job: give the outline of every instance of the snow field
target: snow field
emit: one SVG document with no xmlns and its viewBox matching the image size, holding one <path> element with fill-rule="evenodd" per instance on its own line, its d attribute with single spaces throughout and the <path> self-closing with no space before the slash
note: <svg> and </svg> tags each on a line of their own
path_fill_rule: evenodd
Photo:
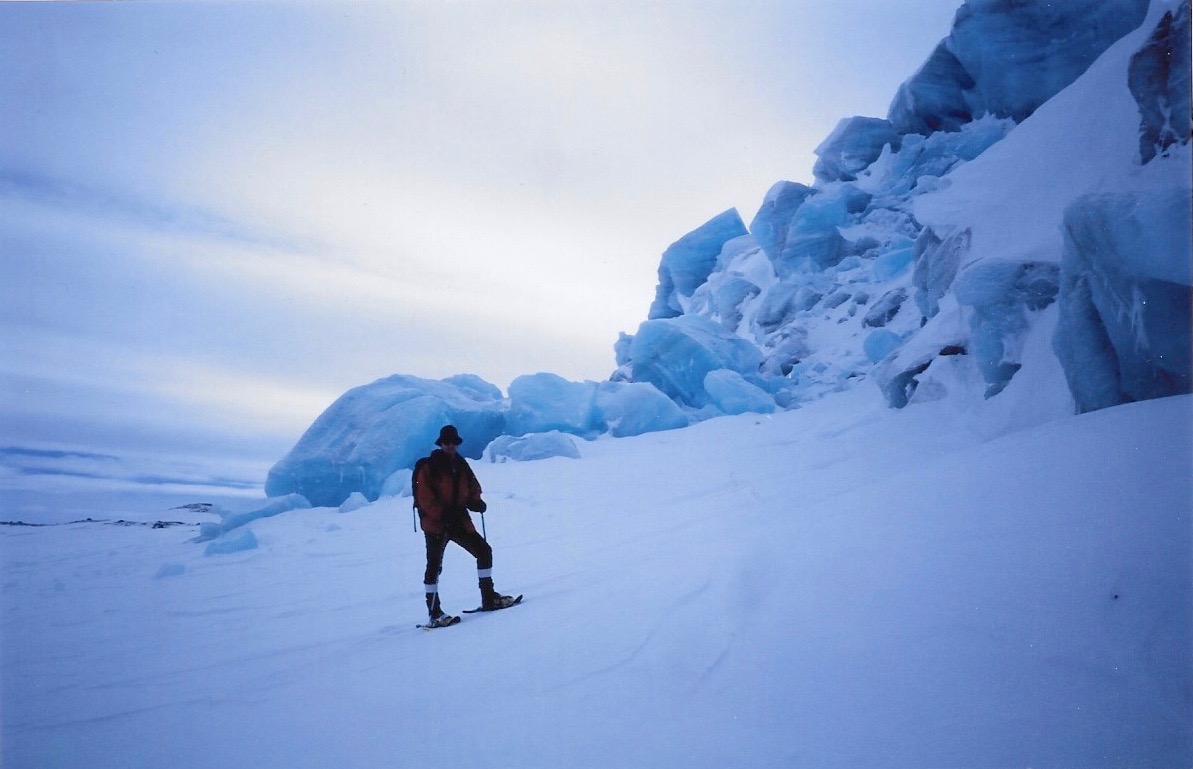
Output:
<svg viewBox="0 0 1193 769">
<path fill-rule="evenodd" d="M 299 510 L 251 523 L 259 549 L 205 557 L 194 530 L 89 525 L 0 531 L 3 571 L 0 762 L 6 767 L 408 767 L 1031 766 L 1167 767 L 1190 764 L 1193 637 L 1191 397 L 1164 399 L 1068 418 L 995 439 L 942 401 L 891 412 L 868 387 L 782 414 L 720 418 L 683 430 L 581 444 L 582 458 L 499 464 L 474 462 L 491 507 L 486 519 L 499 590 L 527 595 L 526 603 L 501 614 L 468 616 L 451 630 L 421 631 L 423 538 L 412 531 L 408 498 L 388 498 L 357 511 Z M 472 558 L 453 546 L 446 560 L 440 593 L 451 611 L 479 602 Z"/>
</svg>

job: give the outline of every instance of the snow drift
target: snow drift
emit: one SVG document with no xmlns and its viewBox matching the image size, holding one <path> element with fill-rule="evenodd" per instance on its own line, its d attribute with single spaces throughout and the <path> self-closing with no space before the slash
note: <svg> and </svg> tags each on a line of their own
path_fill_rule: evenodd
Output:
<svg viewBox="0 0 1193 769">
<path fill-rule="evenodd" d="M 54 766 L 196 769 L 200 767 L 603 767 L 1035 767 L 1166 768 L 1193 764 L 1193 564 L 1189 537 L 1193 494 L 1193 396 L 1118 406 L 986 440 L 995 411 L 960 410 L 947 399 L 891 411 L 873 388 L 855 388 L 784 413 L 718 418 L 684 430 L 577 443 L 582 457 L 474 465 L 485 489 L 497 587 L 527 594 L 526 603 L 499 615 L 471 615 L 455 628 L 421 632 L 424 538 L 411 530 L 408 500 L 389 498 L 345 514 L 330 506 L 255 520 L 220 553 L 205 555 L 186 529 L 84 525 L 0 529 L 5 584 L 0 605 L 0 763 L 14 769 Z M 478 601 L 474 562 L 456 548 L 449 552 L 439 588 L 448 609 L 467 609 Z"/>
</svg>

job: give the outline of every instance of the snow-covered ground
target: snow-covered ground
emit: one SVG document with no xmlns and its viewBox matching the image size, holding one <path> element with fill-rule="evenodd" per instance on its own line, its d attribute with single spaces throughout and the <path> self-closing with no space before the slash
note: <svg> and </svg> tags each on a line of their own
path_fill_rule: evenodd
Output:
<svg viewBox="0 0 1193 769">
<path fill-rule="evenodd" d="M 490 503 L 485 525 L 495 549 L 497 588 L 527 595 L 525 604 L 496 615 L 467 615 L 457 628 L 421 632 L 423 537 L 413 532 L 409 499 L 390 497 L 348 514 L 325 508 L 298 510 L 249 524 L 261 546 L 243 553 L 205 556 L 194 527 L 99 526 L 1 527 L 0 763 L 7 769 L 51 767 L 421 767 L 1172 767 L 1193 765 L 1193 474 L 1193 397 L 1183 395 L 1059 419 L 1015 432 L 946 400 L 888 411 L 875 387 L 861 387 L 786 413 L 715 419 L 687 429 L 581 444 L 582 459 L 474 465 Z M 449 609 L 468 609 L 478 601 L 472 560 L 453 547 L 440 586 Z"/>
</svg>

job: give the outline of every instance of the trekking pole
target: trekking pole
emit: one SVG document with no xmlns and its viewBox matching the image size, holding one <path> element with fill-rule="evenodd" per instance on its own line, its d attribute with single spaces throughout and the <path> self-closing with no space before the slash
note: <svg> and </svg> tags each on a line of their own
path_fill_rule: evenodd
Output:
<svg viewBox="0 0 1193 769">
<path fill-rule="evenodd" d="M 487 542 L 487 533 L 485 524 L 485 520 L 484 513 L 481 513 L 482 525 L 482 535 L 483 539 Z"/>
</svg>

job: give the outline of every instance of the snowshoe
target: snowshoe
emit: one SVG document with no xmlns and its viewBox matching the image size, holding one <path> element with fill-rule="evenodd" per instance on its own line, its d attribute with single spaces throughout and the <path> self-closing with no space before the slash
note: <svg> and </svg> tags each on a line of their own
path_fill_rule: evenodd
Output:
<svg viewBox="0 0 1193 769">
<path fill-rule="evenodd" d="M 486 596 L 482 602 L 482 608 L 487 611 L 503 609 L 513 605 L 516 600 L 514 597 L 495 593 L 491 595 Z"/>
<path fill-rule="evenodd" d="M 430 619 L 426 624 L 418 625 L 417 627 L 428 629 L 435 629 L 450 626 L 459 623 L 462 619 L 458 616 L 454 616 L 445 613 Z"/>
<path fill-rule="evenodd" d="M 516 605 L 523 600 L 523 596 L 519 595 L 515 597 L 495 594 L 492 596 L 486 596 L 481 606 L 471 610 L 464 610 L 464 613 L 472 613 L 496 611 Z"/>
</svg>

